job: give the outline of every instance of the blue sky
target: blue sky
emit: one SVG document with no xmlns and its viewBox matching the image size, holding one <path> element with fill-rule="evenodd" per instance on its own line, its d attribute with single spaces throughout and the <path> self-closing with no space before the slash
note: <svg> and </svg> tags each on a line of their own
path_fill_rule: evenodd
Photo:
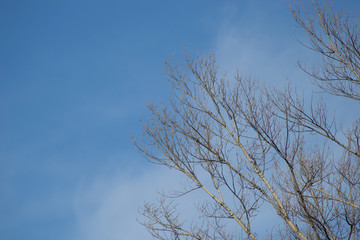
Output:
<svg viewBox="0 0 360 240">
<path fill-rule="evenodd" d="M 150 100 L 167 102 L 170 89 L 163 71 L 163 61 L 170 53 L 181 58 L 185 46 L 188 51 L 202 54 L 215 53 L 221 66 L 230 69 L 239 68 L 242 73 L 256 76 L 271 84 L 284 84 L 287 78 L 294 80 L 300 87 L 309 86 L 309 81 L 297 67 L 297 60 L 309 62 L 315 61 L 314 56 L 297 43 L 294 36 L 297 32 L 284 0 L 269 1 L 265 0 L 212 1 L 198 0 L 189 1 L 55 0 L 1 0 L 0 5 L 0 133 L 0 239 L 62 239 L 148 239 L 150 235 L 136 222 L 139 204 L 156 198 L 156 191 L 171 186 L 179 186 L 180 178 L 167 170 L 149 164 L 137 151 L 130 140 L 130 136 L 142 134 L 140 120 L 149 116 L 145 106 Z M 359 5 L 347 0 L 342 3 L 359 10 Z"/>
</svg>

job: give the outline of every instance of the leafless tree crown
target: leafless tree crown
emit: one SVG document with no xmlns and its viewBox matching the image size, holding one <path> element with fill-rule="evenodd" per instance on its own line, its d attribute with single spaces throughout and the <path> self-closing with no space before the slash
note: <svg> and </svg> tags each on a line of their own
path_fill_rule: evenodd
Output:
<svg viewBox="0 0 360 240">
<path fill-rule="evenodd" d="M 142 213 L 146 219 L 143 224 L 156 239 L 256 239 L 259 235 L 253 225 L 257 213 L 271 209 L 275 219 L 280 219 L 281 224 L 269 230 L 268 239 L 360 239 L 360 118 L 346 129 L 341 128 L 335 118 L 328 113 L 325 103 L 320 101 L 308 107 L 290 86 L 286 91 L 265 88 L 258 80 L 238 75 L 230 80 L 219 72 L 214 55 L 204 58 L 185 54 L 185 61 L 181 65 L 170 59 L 166 64 L 168 76 L 174 90 L 169 106 L 150 105 L 151 117 L 144 126 L 142 138 L 134 140 L 139 150 L 151 161 L 181 172 L 189 182 L 189 187 L 184 190 L 183 194 L 193 191 L 203 191 L 209 197 L 198 208 L 203 217 L 201 222 L 182 221 L 177 214 L 175 206 L 163 199 L 157 204 L 145 204 Z M 322 65 L 312 71 L 303 68 L 314 80 L 315 84 L 328 93 L 340 97 L 350 98 L 349 101 L 360 101 L 360 52 L 359 27 L 355 19 L 344 13 L 335 12 L 330 5 L 313 2 L 311 11 L 293 2 L 290 9 L 295 20 L 304 31 L 309 40 L 308 47 L 317 52 L 323 57 Z"/>
</svg>

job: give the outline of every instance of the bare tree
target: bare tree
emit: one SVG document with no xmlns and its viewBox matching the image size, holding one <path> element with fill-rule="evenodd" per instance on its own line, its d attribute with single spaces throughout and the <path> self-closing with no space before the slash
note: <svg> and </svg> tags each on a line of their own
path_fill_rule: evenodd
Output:
<svg viewBox="0 0 360 240">
<path fill-rule="evenodd" d="M 258 239 L 253 224 L 256 213 L 272 208 L 275 218 L 281 219 L 281 225 L 271 231 L 268 238 L 281 239 L 360 239 L 360 119 L 347 129 L 342 129 L 336 119 L 328 113 L 325 103 L 320 101 L 307 107 L 303 100 L 290 87 L 285 91 L 266 88 L 257 80 L 237 75 L 232 79 L 220 74 L 213 54 L 206 58 L 185 55 L 184 64 L 177 64 L 171 59 L 166 63 L 168 76 L 173 88 L 171 103 L 167 106 L 149 106 L 151 117 L 144 126 L 143 137 L 135 140 L 138 149 L 151 161 L 183 173 L 190 185 L 179 196 L 195 190 L 205 192 L 208 197 L 207 202 L 198 208 L 203 217 L 201 222 L 182 221 L 177 214 L 176 207 L 162 199 L 158 204 L 145 204 L 142 214 L 148 219 L 143 223 L 156 239 Z M 319 53 L 323 58 L 322 66 L 311 71 L 305 70 L 314 80 L 315 84 L 328 93 L 354 101 L 360 101 L 360 52 L 359 27 L 355 19 L 346 14 L 335 12 L 328 3 L 322 5 L 313 1 L 311 11 L 292 3 L 290 9 L 296 21 L 309 38 L 309 48 Z"/>
</svg>

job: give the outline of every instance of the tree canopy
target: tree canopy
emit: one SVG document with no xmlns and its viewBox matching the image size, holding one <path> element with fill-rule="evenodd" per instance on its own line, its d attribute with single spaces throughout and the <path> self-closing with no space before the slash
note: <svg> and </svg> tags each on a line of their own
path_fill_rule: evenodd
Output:
<svg viewBox="0 0 360 240">
<path fill-rule="evenodd" d="M 202 57 L 185 54 L 183 65 L 171 59 L 166 62 L 167 74 L 173 89 L 170 105 L 150 105 L 151 117 L 143 127 L 143 137 L 134 140 L 141 153 L 154 163 L 163 165 L 182 173 L 189 184 L 178 197 L 192 191 L 203 191 L 209 197 L 197 208 L 203 217 L 201 222 L 179 220 L 175 208 L 164 198 L 156 204 L 145 204 L 141 212 L 146 219 L 143 223 L 156 239 L 257 239 L 258 233 L 254 232 L 253 221 L 257 213 L 269 208 L 273 209 L 274 218 L 281 219 L 281 225 L 269 230 L 269 238 L 280 239 L 360 239 L 360 116 L 350 126 L 341 127 L 340 120 L 335 118 L 327 109 L 326 102 L 320 100 L 307 105 L 302 97 L 289 87 L 285 90 L 265 87 L 258 80 L 238 74 L 231 78 L 219 72 L 214 55 Z M 302 4 L 293 1 L 289 6 L 293 17 L 308 38 L 304 45 L 322 56 L 322 64 L 311 69 L 303 65 L 299 65 L 313 80 L 314 84 L 328 94 L 351 101 L 360 102 L 360 51 L 359 28 L 357 20 L 345 12 L 335 11 L 328 2 L 324 3 L 313 1 Z"/>
</svg>

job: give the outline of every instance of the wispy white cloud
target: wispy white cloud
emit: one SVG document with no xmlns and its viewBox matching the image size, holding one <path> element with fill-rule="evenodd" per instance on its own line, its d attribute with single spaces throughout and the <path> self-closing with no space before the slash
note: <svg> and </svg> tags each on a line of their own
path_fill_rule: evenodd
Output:
<svg viewBox="0 0 360 240">
<path fill-rule="evenodd" d="M 80 186 L 74 203 L 77 221 L 75 228 L 74 239 L 94 240 L 103 239 L 109 240 L 122 239 L 132 240 L 133 239 L 148 239 L 150 236 L 142 225 L 137 220 L 140 216 L 138 211 L 144 202 L 148 201 L 152 202 L 156 200 L 157 196 L 157 192 L 161 192 L 165 188 L 175 188 L 180 185 L 181 177 L 168 169 L 162 168 L 154 168 L 143 174 L 132 175 L 121 172 L 117 175 L 112 176 L 102 175 L 98 176 L 95 181 L 88 183 L 88 181 L 84 181 L 84 185 Z"/>
<path fill-rule="evenodd" d="M 300 50 L 296 45 L 296 41 L 292 42 L 279 42 L 282 40 L 277 37 L 272 38 L 264 33 L 260 33 L 255 28 L 253 32 L 249 29 L 241 29 L 240 27 L 233 24 L 224 24 L 217 34 L 215 45 L 215 53 L 219 64 L 225 68 L 231 70 L 238 69 L 241 74 L 250 75 L 261 78 L 263 80 L 273 82 L 284 81 L 288 77 L 294 76 L 298 70 L 297 62 Z M 279 48 L 279 44 L 283 45 Z"/>
<path fill-rule="evenodd" d="M 281 84 L 286 85 L 289 80 L 299 87 L 310 87 L 310 82 L 305 74 L 298 68 L 298 61 L 309 64 L 314 63 L 314 54 L 310 51 L 305 51 L 305 48 L 298 43 L 297 39 L 302 39 L 302 34 L 295 28 L 295 24 L 288 11 L 287 4 L 282 2 L 274 4 L 270 4 L 263 2 L 244 1 L 243 5 L 234 6 L 224 14 L 223 20 L 217 30 L 213 43 L 213 47 L 217 60 L 218 64 L 231 73 L 237 70 L 244 75 L 259 78 L 266 83 L 279 86 Z M 235 16 L 232 12 L 236 12 Z"/>
</svg>

